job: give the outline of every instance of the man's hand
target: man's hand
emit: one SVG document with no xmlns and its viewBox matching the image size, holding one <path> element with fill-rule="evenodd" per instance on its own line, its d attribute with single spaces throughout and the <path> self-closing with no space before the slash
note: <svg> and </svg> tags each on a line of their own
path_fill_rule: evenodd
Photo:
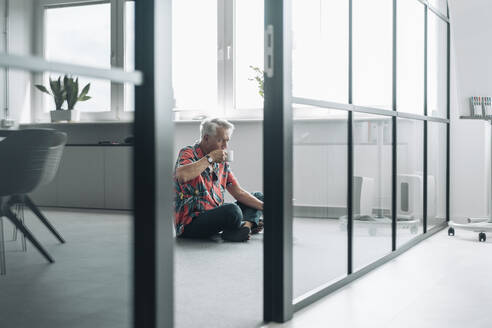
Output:
<svg viewBox="0 0 492 328">
<path fill-rule="evenodd" d="M 209 153 L 208 155 L 212 158 L 213 162 L 217 163 L 221 163 L 225 161 L 227 157 L 227 152 L 223 150 L 218 149 Z"/>
<path fill-rule="evenodd" d="M 258 199 L 248 192 L 240 187 L 239 183 L 236 183 L 238 184 L 228 186 L 227 189 L 232 196 L 238 201 L 243 204 L 250 207 L 263 211 L 263 202 Z"/>
</svg>

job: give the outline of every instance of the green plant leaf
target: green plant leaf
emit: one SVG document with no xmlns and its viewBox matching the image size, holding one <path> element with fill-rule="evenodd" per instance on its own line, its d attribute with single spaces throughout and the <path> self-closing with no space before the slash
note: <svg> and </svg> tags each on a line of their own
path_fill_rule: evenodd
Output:
<svg viewBox="0 0 492 328">
<path fill-rule="evenodd" d="M 35 85 L 36 89 L 37 88 L 41 91 L 50 95 L 52 94 L 42 85 Z"/>
<path fill-rule="evenodd" d="M 84 96 L 78 99 L 80 101 L 85 101 L 90 99 L 93 97 L 88 96 Z"/>
<path fill-rule="evenodd" d="M 52 80 L 50 76 L 49 81 L 50 87 L 52 92 L 52 96 L 53 96 L 56 108 L 56 110 L 61 110 L 62 105 L 65 99 L 65 90 L 63 86 L 61 81 L 61 77 L 60 77 L 56 80 Z"/>
<path fill-rule="evenodd" d="M 90 83 L 88 83 L 83 89 L 79 96 L 79 100 L 87 95 L 89 91 L 90 87 Z"/>
<path fill-rule="evenodd" d="M 70 110 L 74 108 L 76 101 L 77 103 L 76 83 L 72 77 L 65 76 L 64 81 L 65 81 L 66 97 L 68 109 Z"/>
</svg>

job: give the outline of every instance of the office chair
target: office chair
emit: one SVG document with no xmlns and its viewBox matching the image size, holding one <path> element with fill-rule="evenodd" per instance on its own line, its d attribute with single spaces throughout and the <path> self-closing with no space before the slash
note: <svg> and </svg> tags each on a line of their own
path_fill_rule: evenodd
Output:
<svg viewBox="0 0 492 328">
<path fill-rule="evenodd" d="M 26 129 L 10 131 L 1 134 L 5 139 L 0 141 L 0 154 L 2 159 L 0 163 L 0 221 L 5 216 L 51 264 L 54 260 L 17 215 L 13 209 L 15 204 L 25 204 L 54 235 L 63 244 L 64 240 L 27 194 L 39 186 L 50 183 L 56 174 L 67 138 L 65 133 L 50 129 Z M 6 273 L 5 253 L 5 244 L 3 232 L 3 222 L 0 222 L 0 275 Z"/>
</svg>

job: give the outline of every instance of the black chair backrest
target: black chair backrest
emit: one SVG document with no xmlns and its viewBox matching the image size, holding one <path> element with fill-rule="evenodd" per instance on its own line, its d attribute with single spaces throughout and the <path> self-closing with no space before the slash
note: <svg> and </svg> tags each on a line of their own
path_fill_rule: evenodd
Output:
<svg viewBox="0 0 492 328">
<path fill-rule="evenodd" d="M 0 196 L 29 193 L 39 186 L 51 182 L 57 172 L 67 138 L 66 133 L 51 129 L 26 129 L 22 130 L 11 131 L 6 138 L 0 141 Z"/>
</svg>

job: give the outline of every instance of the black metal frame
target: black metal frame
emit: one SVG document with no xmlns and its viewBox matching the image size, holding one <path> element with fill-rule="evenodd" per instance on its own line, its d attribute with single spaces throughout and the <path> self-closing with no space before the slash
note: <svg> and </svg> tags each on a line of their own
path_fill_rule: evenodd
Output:
<svg viewBox="0 0 492 328">
<path fill-rule="evenodd" d="M 171 224 L 173 211 L 172 176 L 173 164 L 170 156 L 174 151 L 174 129 L 172 117 L 171 54 L 171 0 L 135 1 L 135 67 L 144 74 L 145 80 L 143 86 L 135 87 L 135 99 L 136 107 L 134 125 L 135 140 L 133 161 L 134 191 L 134 240 L 133 265 L 134 269 L 133 322 L 135 328 L 173 327 L 173 292 L 173 263 L 174 241 Z"/>
<path fill-rule="evenodd" d="M 292 111 L 290 93 L 290 28 L 291 0 L 273 0 L 265 2 L 265 27 L 273 26 L 273 77 L 265 76 L 264 88 L 265 92 L 264 109 L 264 173 L 264 192 L 265 200 L 264 215 L 265 219 L 264 248 L 264 321 L 284 322 L 290 320 L 293 314 L 292 297 L 292 222 L 293 217 L 292 196 Z"/>
<path fill-rule="evenodd" d="M 322 286 L 296 299 L 292 300 L 292 243 L 288 239 L 292 239 L 292 218 L 291 214 L 292 176 L 291 157 L 287 155 L 291 138 L 291 132 L 285 129 L 292 129 L 291 107 L 284 101 L 288 98 L 290 90 L 285 89 L 285 80 L 278 75 L 272 79 L 265 78 L 264 135 L 264 173 L 265 200 L 265 224 L 272 223 L 272 228 L 265 228 L 264 258 L 265 268 L 264 280 L 265 292 L 264 302 L 265 320 L 283 322 L 289 319 L 292 311 L 297 311 L 342 287 L 394 258 L 445 227 L 447 223 L 442 223 L 428 230 L 427 226 L 428 122 L 438 122 L 447 125 L 446 192 L 446 221 L 449 221 L 449 196 L 450 176 L 449 172 L 450 128 L 450 88 L 450 67 L 449 20 L 424 0 L 414 0 L 423 4 L 425 12 L 424 33 L 424 115 L 397 112 L 397 10 L 397 0 L 393 0 L 393 63 L 392 106 L 391 110 L 353 105 L 353 68 L 352 64 L 353 50 L 352 10 L 353 6 L 352 0 L 349 0 L 349 67 L 348 104 L 301 98 L 292 98 L 293 103 L 312 105 L 324 108 L 343 110 L 348 112 L 347 139 L 348 143 L 347 152 L 348 165 L 347 176 L 347 209 L 348 213 L 347 232 L 347 268 L 348 276 L 334 283 Z M 352 199 L 353 155 L 353 112 L 367 113 L 392 117 L 392 212 L 392 253 L 353 273 L 353 203 Z M 397 248 L 397 220 L 396 216 L 397 200 L 396 184 L 397 180 L 397 134 L 399 117 L 423 121 L 424 178 L 423 213 L 424 232 L 403 245 Z M 428 15 L 429 9 L 448 24 L 447 39 L 447 114 L 446 118 L 428 116 L 427 108 L 428 38 Z M 275 9 L 277 19 L 281 15 L 285 16 L 285 7 L 281 6 L 286 2 L 290 4 L 290 0 L 284 1 L 266 1 L 266 12 L 265 25 L 272 24 L 272 13 L 268 11 Z M 280 66 L 277 61 L 283 60 L 286 53 L 279 53 L 279 49 L 285 49 L 285 44 L 275 44 L 276 49 L 274 53 L 276 75 Z M 275 35 L 276 39 L 289 37 L 276 31 Z M 274 196 L 280 190 L 284 190 L 283 194 Z M 293 301 L 290 305 L 293 310 L 289 310 L 289 305 L 286 301 Z M 274 26 L 285 31 L 285 26 Z M 283 210 L 272 213 L 273 208 Z M 290 66 L 284 73 L 290 73 Z M 278 19 L 275 24 L 282 24 Z M 284 68 L 287 62 L 282 62 Z M 274 226 L 276 231 L 271 231 Z"/>
<path fill-rule="evenodd" d="M 391 214 L 392 223 L 391 227 L 392 235 L 392 242 L 391 249 L 393 253 L 397 248 L 397 197 L 397 146 L 397 117 L 393 115 L 392 120 L 392 190 L 391 205 L 392 209 Z M 393 28 L 392 39 L 393 43 L 392 56 L 392 110 L 397 113 L 397 0 L 393 0 Z"/>
</svg>

